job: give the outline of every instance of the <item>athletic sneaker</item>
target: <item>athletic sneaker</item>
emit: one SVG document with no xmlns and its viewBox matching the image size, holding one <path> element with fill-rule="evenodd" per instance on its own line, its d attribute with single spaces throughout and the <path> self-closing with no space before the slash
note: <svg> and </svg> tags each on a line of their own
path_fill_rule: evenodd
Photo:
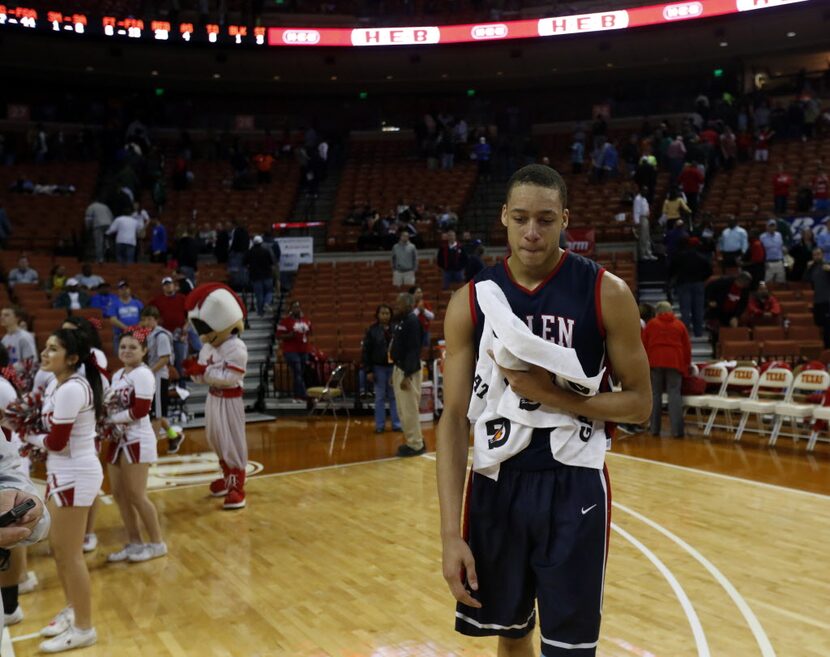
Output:
<svg viewBox="0 0 830 657">
<path fill-rule="evenodd" d="M 34 571 L 28 571 L 26 579 L 18 585 L 18 594 L 21 595 L 25 594 L 30 593 L 36 588 L 38 583 L 38 579 Z"/>
<path fill-rule="evenodd" d="M 50 653 L 55 653 L 90 646 L 97 642 L 97 634 L 95 628 L 91 628 L 87 630 L 81 630 L 76 628 L 73 623 L 66 631 L 55 637 L 42 642 L 39 647 L 41 652 Z"/>
<path fill-rule="evenodd" d="M 140 550 L 130 554 L 128 558 L 130 562 L 142 562 L 157 558 L 162 557 L 167 555 L 167 545 L 163 542 L 161 543 L 150 543 L 142 545 Z"/>
<path fill-rule="evenodd" d="M 83 544 L 83 552 L 87 553 L 95 550 L 98 545 L 98 541 L 97 536 L 94 532 L 89 534 L 85 534 Z"/>
<path fill-rule="evenodd" d="M 107 561 L 111 563 L 127 561 L 131 555 L 135 554 L 142 550 L 144 544 L 127 544 L 123 549 L 117 552 L 111 553 L 107 556 Z"/>
<path fill-rule="evenodd" d="M 175 438 L 168 438 L 168 454 L 174 454 L 178 453 L 181 444 L 185 438 L 185 434 L 183 431 L 178 433 Z"/>
<path fill-rule="evenodd" d="M 47 626 L 41 629 L 40 634 L 46 637 L 55 637 L 67 631 L 74 624 L 74 611 L 71 607 L 67 606 L 58 613 Z"/>
<path fill-rule="evenodd" d="M 24 614 L 21 606 L 19 604 L 13 613 L 4 613 L 4 625 L 9 626 L 17 624 L 21 622 L 24 618 Z"/>
</svg>

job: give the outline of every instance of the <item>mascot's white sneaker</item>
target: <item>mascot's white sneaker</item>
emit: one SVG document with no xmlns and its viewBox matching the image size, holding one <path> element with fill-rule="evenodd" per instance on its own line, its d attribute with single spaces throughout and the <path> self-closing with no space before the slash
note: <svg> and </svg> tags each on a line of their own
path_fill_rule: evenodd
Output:
<svg viewBox="0 0 830 657">
<path fill-rule="evenodd" d="M 71 625 L 66 631 L 57 636 L 42 642 L 39 647 L 40 651 L 46 653 L 55 653 L 90 646 L 97 642 L 97 634 L 95 629 L 81 630 Z"/>
</svg>

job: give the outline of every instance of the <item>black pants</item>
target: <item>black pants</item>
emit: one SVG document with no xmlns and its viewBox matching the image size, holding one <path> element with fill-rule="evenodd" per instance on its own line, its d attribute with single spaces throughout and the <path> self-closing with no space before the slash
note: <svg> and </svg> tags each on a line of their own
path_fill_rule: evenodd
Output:
<svg viewBox="0 0 830 657">
<path fill-rule="evenodd" d="M 813 308 L 814 323 L 822 329 L 823 333 L 824 348 L 830 348 L 830 303 L 826 302 L 822 302 L 820 303 L 814 303 Z"/>
</svg>

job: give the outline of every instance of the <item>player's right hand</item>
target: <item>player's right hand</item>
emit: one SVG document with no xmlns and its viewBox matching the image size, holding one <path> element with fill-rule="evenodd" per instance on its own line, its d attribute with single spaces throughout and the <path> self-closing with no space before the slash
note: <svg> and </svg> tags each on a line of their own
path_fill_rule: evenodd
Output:
<svg viewBox="0 0 830 657">
<path fill-rule="evenodd" d="M 474 592 L 478 590 L 478 582 L 475 567 L 475 561 L 469 546 L 461 537 L 459 536 L 444 540 L 442 561 L 443 575 L 454 597 L 460 602 L 470 607 L 481 608 L 481 603 L 473 598 L 465 586 L 464 578 Z"/>
</svg>

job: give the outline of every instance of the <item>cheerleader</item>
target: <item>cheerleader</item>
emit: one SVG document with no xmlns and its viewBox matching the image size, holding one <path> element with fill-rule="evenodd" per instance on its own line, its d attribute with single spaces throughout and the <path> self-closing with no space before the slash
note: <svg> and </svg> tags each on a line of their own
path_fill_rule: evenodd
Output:
<svg viewBox="0 0 830 657">
<path fill-rule="evenodd" d="M 72 316 L 66 318 L 62 325 L 62 329 L 83 331 L 87 335 L 96 366 L 102 377 L 102 383 L 106 389 L 109 383 L 109 376 L 107 370 L 108 363 L 107 358 L 102 349 L 102 345 L 98 331 L 101 327 L 100 321 L 94 318 L 90 320 L 80 316 Z M 92 552 L 97 548 L 98 540 L 94 530 L 95 518 L 99 504 L 97 496 L 89 511 L 86 530 L 84 536 L 83 549 L 85 553 Z M 35 385 L 39 383 L 36 374 Z"/>
<path fill-rule="evenodd" d="M 151 329 L 132 326 L 120 335 L 118 356 L 124 367 L 115 373 L 108 396 L 108 415 L 106 422 L 111 425 L 120 425 L 117 438 L 111 442 L 107 459 L 109 479 L 127 534 L 127 544 L 123 549 L 108 556 L 108 562 L 141 562 L 167 555 L 167 548 L 162 538 L 157 512 L 146 491 L 149 465 L 157 460 L 157 442 L 149 414 L 156 388 L 155 375 L 145 362 L 148 352 L 147 339 Z M 151 541 L 143 544 L 138 522 L 139 517 Z M 116 410 L 109 410 L 110 405 L 116 406 Z"/>
<path fill-rule="evenodd" d="M 89 510 L 99 491 L 103 480 L 103 471 L 96 452 L 96 419 L 101 416 L 103 407 L 103 388 L 101 378 L 85 332 L 60 328 L 50 336 L 41 355 L 41 368 L 55 376 L 45 390 L 40 419 L 49 434 L 25 436 L 25 441 L 47 451 L 47 505 L 52 516 L 50 542 L 67 605 L 40 633 L 48 639 L 39 644 L 42 652 L 53 653 L 91 645 L 97 642 L 97 635 L 92 623 L 90 581 L 82 547 Z"/>
</svg>

